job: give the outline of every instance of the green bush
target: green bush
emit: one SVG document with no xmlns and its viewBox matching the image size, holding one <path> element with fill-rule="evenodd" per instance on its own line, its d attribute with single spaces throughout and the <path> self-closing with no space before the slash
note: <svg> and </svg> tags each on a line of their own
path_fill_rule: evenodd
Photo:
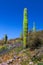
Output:
<svg viewBox="0 0 43 65">
<path fill-rule="evenodd" d="M 31 58 L 31 60 L 36 62 L 41 61 L 41 57 L 39 56 L 35 56 Z"/>
<path fill-rule="evenodd" d="M 43 62 L 39 62 L 41 63 L 38 63 L 38 65 L 43 65 Z"/>
<path fill-rule="evenodd" d="M 7 48 L 6 46 L 2 46 L 0 49 L 0 53 L 1 52 L 8 49 Z"/>
</svg>

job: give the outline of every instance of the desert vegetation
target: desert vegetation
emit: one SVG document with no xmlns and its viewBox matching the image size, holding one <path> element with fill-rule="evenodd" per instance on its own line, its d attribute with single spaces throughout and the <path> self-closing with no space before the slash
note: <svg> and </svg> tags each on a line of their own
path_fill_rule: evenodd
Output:
<svg viewBox="0 0 43 65">
<path fill-rule="evenodd" d="M 23 44 L 23 39 L 22 38 L 24 37 L 19 38 L 14 40 L 14 39 L 11 40 L 6 40 L 7 43 L 3 43 L 3 45 L 0 44 L 0 64 L 4 63 L 3 62 L 7 64 L 8 65 L 12 64 L 10 65 L 16 65 L 18 62 L 18 65 L 33 65 L 37 64 L 38 65 L 42 64 L 43 65 L 42 61 L 43 63 L 43 31 L 39 31 L 37 32 L 29 32 L 28 35 L 28 43 L 26 48 L 22 48 L 24 47 Z M 11 44 L 9 44 L 9 41 L 10 41 Z M 3 42 L 4 42 L 4 41 L 3 40 Z"/>
<path fill-rule="evenodd" d="M 8 40 L 8 36 L 5 34 L 4 38 L 1 40 L 0 41 L 0 65 L 43 65 L 43 31 L 36 31 L 35 23 L 33 26 L 33 30 L 28 32 L 28 17 L 27 13 L 28 15 L 27 8 L 24 8 L 24 13 L 23 26 L 23 32 L 20 33 L 22 33 L 20 37 L 15 39 L 12 39 Z"/>
</svg>

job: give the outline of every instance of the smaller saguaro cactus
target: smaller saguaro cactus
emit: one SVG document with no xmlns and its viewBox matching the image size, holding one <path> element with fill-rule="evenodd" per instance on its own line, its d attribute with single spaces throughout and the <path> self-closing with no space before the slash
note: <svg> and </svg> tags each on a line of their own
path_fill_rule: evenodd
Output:
<svg viewBox="0 0 43 65">
<path fill-rule="evenodd" d="M 6 45 L 7 41 L 8 38 L 6 33 L 4 36 L 4 42 Z"/>
<path fill-rule="evenodd" d="M 23 32 L 21 30 L 20 37 L 20 42 L 23 43 Z"/>
<path fill-rule="evenodd" d="M 33 24 L 33 32 L 36 32 L 36 25 L 34 21 Z"/>
<path fill-rule="evenodd" d="M 20 38 L 23 38 L 23 32 L 20 33 Z"/>
</svg>

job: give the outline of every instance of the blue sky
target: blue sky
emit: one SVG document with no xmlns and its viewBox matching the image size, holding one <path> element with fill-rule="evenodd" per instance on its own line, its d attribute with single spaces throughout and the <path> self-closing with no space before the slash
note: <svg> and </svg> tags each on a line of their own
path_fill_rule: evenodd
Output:
<svg viewBox="0 0 43 65">
<path fill-rule="evenodd" d="M 25 7 L 28 8 L 28 24 L 29 22 L 28 27 L 30 29 L 32 29 L 33 25 L 33 21 L 34 23 L 35 21 L 37 30 L 43 30 L 43 0 L 0 0 L 0 39 L 2 39 L 5 33 L 6 34 L 7 34 L 9 39 L 12 38 L 16 38 L 20 37 L 20 33 L 22 30 L 23 24 L 22 26 L 23 20 L 23 10 Z"/>
</svg>

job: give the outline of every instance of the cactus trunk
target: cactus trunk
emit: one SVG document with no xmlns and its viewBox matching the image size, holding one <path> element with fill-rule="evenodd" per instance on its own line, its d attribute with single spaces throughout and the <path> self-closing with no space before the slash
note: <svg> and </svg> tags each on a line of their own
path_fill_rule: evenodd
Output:
<svg viewBox="0 0 43 65">
<path fill-rule="evenodd" d="M 28 43 L 28 17 L 27 12 L 27 8 L 24 8 L 24 14 L 23 25 L 23 47 L 26 48 L 26 46 Z"/>
</svg>

